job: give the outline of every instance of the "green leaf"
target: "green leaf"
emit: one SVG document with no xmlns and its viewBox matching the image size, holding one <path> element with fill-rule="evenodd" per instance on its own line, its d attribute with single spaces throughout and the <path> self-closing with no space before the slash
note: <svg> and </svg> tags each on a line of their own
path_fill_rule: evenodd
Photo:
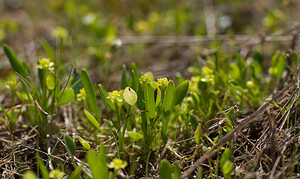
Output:
<svg viewBox="0 0 300 179">
<path fill-rule="evenodd" d="M 174 104 L 176 105 L 182 102 L 182 101 L 186 95 L 188 90 L 189 85 L 189 81 L 187 80 L 183 82 L 176 87 L 175 93 L 175 97 Z"/>
<path fill-rule="evenodd" d="M 195 128 L 197 128 L 198 124 L 198 121 L 196 117 L 192 114 L 190 116 L 190 121 L 191 125 Z"/>
<path fill-rule="evenodd" d="M 137 90 L 139 83 L 139 77 L 137 69 L 135 64 L 133 64 L 135 63 L 131 64 L 130 69 L 130 75 L 129 86 L 136 91 L 137 91 Z"/>
<path fill-rule="evenodd" d="M 33 172 L 30 170 L 29 170 L 25 172 L 23 178 L 24 179 L 37 179 L 37 177 L 34 172 Z"/>
<path fill-rule="evenodd" d="M 159 168 L 159 174 L 161 178 L 162 179 L 172 179 L 172 167 L 168 160 L 165 159 L 161 161 Z"/>
<path fill-rule="evenodd" d="M 22 63 L 16 56 L 10 48 L 6 45 L 4 45 L 3 48 L 5 53 L 8 58 L 9 61 L 15 72 L 16 72 L 22 76 L 24 78 L 26 78 L 28 75 L 26 70 Z"/>
<path fill-rule="evenodd" d="M 176 161 L 173 165 L 173 176 L 174 174 L 173 179 L 180 179 L 181 178 L 180 175 L 180 165 L 178 161 Z"/>
<path fill-rule="evenodd" d="M 92 174 L 93 178 L 98 179 L 108 179 L 108 170 L 107 163 L 104 158 L 103 159 L 100 154 L 100 158 L 99 158 L 96 152 L 91 150 L 87 153 L 87 161 Z"/>
<path fill-rule="evenodd" d="M 74 91 L 75 95 L 77 95 L 83 87 L 82 83 L 81 82 L 81 77 L 80 73 L 75 72 L 72 77 L 71 85 Z"/>
<path fill-rule="evenodd" d="M 160 95 L 162 95 L 161 92 L 160 88 L 156 88 L 157 91 L 156 98 L 155 104 L 156 102 L 156 107 L 160 104 L 161 98 L 162 96 Z"/>
<path fill-rule="evenodd" d="M 231 178 L 230 175 L 234 167 L 234 166 L 230 160 L 227 160 L 223 165 L 222 167 L 222 171 L 225 178 Z"/>
<path fill-rule="evenodd" d="M 220 161 L 220 166 L 222 167 L 225 163 L 226 161 L 230 160 L 231 154 L 231 153 L 230 149 L 226 148 L 225 151 L 224 151 Z"/>
<path fill-rule="evenodd" d="M 79 136 L 78 135 L 78 139 L 81 144 L 81 145 L 85 148 L 83 149 L 90 150 L 90 146 L 88 142 L 87 142 L 82 138 Z"/>
<path fill-rule="evenodd" d="M 98 89 L 100 93 L 101 98 L 102 98 L 107 109 L 107 111 L 109 106 L 112 110 L 116 111 L 115 110 L 115 106 L 111 100 L 107 99 L 108 96 L 106 91 L 105 90 L 100 83 L 99 85 L 98 83 Z"/>
<path fill-rule="evenodd" d="M 95 91 L 92 85 L 92 83 L 86 71 L 87 70 L 82 70 L 81 75 L 81 80 L 82 84 L 85 89 L 86 93 L 86 99 L 89 106 L 92 110 L 96 117 L 97 118 L 99 117 L 99 113 L 97 103 L 97 99 L 95 93 Z"/>
<path fill-rule="evenodd" d="M 169 81 L 166 91 L 166 92 L 163 102 L 163 106 L 162 104 L 164 112 L 170 112 L 172 110 L 174 102 L 175 88 L 175 86 L 173 81 Z"/>
<path fill-rule="evenodd" d="M 93 126 L 99 130 L 100 130 L 100 125 L 98 121 L 97 121 L 95 117 L 86 110 L 84 108 L 84 112 L 88 120 Z"/>
<path fill-rule="evenodd" d="M 41 172 L 42 177 L 45 179 L 50 179 L 48 170 L 47 169 L 44 164 L 39 155 L 36 155 L 37 162 L 39 169 Z"/>
<path fill-rule="evenodd" d="M 55 53 L 53 49 L 49 44 L 47 41 L 43 40 L 42 42 L 41 40 L 41 44 L 45 51 L 47 55 L 50 59 L 55 59 Z"/>
<path fill-rule="evenodd" d="M 132 132 L 130 131 L 125 133 L 127 134 L 127 135 L 134 140 L 137 141 L 143 138 L 143 135 L 140 134 L 136 132 Z"/>
<path fill-rule="evenodd" d="M 131 88 L 130 87 L 126 87 L 123 92 L 123 97 L 126 103 L 127 103 L 132 106 L 134 106 L 136 104 L 137 100 L 137 95 L 135 91 Z"/>
<path fill-rule="evenodd" d="M 194 135 L 195 141 L 199 146 L 200 143 L 202 138 L 201 125 L 200 123 L 199 123 L 196 130 Z"/>
<path fill-rule="evenodd" d="M 55 87 L 55 74 L 54 73 L 50 73 L 48 77 L 47 78 L 47 87 L 49 90 L 53 90 Z"/>
<path fill-rule="evenodd" d="M 278 60 L 277 66 L 278 72 L 278 76 L 280 79 L 286 67 L 286 56 L 283 54 L 281 54 Z"/>
<path fill-rule="evenodd" d="M 77 179 L 80 178 L 78 179 L 82 178 L 80 177 L 82 169 L 82 168 L 85 163 L 80 164 L 82 165 L 76 167 L 75 169 L 71 174 L 71 175 L 66 178 L 69 179 Z"/>
<path fill-rule="evenodd" d="M 141 85 L 140 83 L 139 85 L 139 89 L 138 87 L 137 94 L 138 98 L 137 101 L 137 105 L 140 110 L 145 110 L 145 105 L 144 94 L 144 90 Z"/>
<path fill-rule="evenodd" d="M 100 144 L 99 155 L 100 159 L 104 161 L 103 162 L 107 163 L 107 157 L 104 145 L 103 143 Z M 107 166 L 106 169 L 108 170 Z"/>
<path fill-rule="evenodd" d="M 128 86 L 128 82 L 127 71 L 126 66 L 124 63 L 122 67 L 123 69 L 122 77 L 121 84 L 121 89 L 126 89 L 124 88 Z"/>
<path fill-rule="evenodd" d="M 146 94 L 145 95 L 146 110 L 149 116 L 149 118 L 154 118 L 155 116 L 155 108 L 156 106 L 154 96 L 154 90 L 151 85 L 152 84 L 148 83 L 146 89 L 146 91 L 144 88 Z"/>
<path fill-rule="evenodd" d="M 74 92 L 72 88 L 71 88 L 61 91 L 61 94 L 57 96 L 60 96 L 60 98 L 58 102 L 59 107 L 61 105 L 62 105 L 66 104 L 71 101 L 75 98 L 75 96 Z"/>
<path fill-rule="evenodd" d="M 73 157 L 75 154 L 76 150 L 76 146 L 73 140 L 70 136 L 66 135 L 64 137 L 65 146 L 70 156 Z"/>
</svg>

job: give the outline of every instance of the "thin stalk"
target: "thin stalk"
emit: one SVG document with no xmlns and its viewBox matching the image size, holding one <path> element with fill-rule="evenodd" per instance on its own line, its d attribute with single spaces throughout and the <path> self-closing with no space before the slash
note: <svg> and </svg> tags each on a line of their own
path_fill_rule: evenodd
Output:
<svg viewBox="0 0 300 179">
<path fill-rule="evenodd" d="M 149 161 L 151 153 L 151 151 L 149 151 L 147 155 L 146 166 L 146 178 L 148 178 L 148 173 Z"/>
</svg>

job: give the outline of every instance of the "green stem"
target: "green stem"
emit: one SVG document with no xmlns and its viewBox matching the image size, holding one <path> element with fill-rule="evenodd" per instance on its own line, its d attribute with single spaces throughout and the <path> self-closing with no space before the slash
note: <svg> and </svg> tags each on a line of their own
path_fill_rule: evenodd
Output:
<svg viewBox="0 0 300 179">
<path fill-rule="evenodd" d="M 146 165 L 146 178 L 148 178 L 148 173 L 149 161 L 151 153 L 151 151 L 149 151 L 147 156 Z"/>
</svg>

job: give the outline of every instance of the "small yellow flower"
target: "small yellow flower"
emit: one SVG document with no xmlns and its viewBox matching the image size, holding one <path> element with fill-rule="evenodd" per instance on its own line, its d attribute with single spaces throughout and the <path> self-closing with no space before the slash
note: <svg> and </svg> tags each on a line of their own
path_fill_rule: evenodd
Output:
<svg viewBox="0 0 300 179">
<path fill-rule="evenodd" d="M 53 36 L 57 38 L 66 39 L 68 37 L 68 33 L 67 29 L 66 29 L 62 27 L 56 27 L 53 31 Z"/>
<path fill-rule="evenodd" d="M 157 82 L 159 86 L 166 87 L 168 84 L 168 79 L 166 78 L 161 78 L 157 79 Z"/>
<path fill-rule="evenodd" d="M 20 82 L 19 84 L 16 80 L 12 81 L 8 81 L 6 84 L 6 88 L 13 90 L 15 90 L 20 86 Z"/>
<path fill-rule="evenodd" d="M 116 90 L 114 91 L 109 93 L 108 97 L 106 97 L 112 101 L 112 102 L 118 104 L 116 105 L 120 106 L 124 103 L 123 94 L 123 90 L 118 91 Z"/>
<path fill-rule="evenodd" d="M 117 170 L 122 169 L 123 169 L 127 166 L 127 162 L 120 159 L 114 158 L 116 159 L 112 159 L 114 160 L 108 165 L 109 168 L 113 168 Z"/>
<path fill-rule="evenodd" d="M 51 59 L 47 58 L 42 58 L 38 60 L 39 64 L 38 63 L 37 68 L 42 69 L 48 69 L 50 71 L 54 71 L 54 63 L 49 60 Z"/>
<path fill-rule="evenodd" d="M 82 101 L 86 99 L 86 93 L 84 88 L 82 88 L 81 90 L 80 88 L 80 93 L 77 94 L 77 99 L 78 101 Z"/>
<path fill-rule="evenodd" d="M 153 74 L 149 72 L 144 74 L 140 77 L 140 82 L 141 84 L 145 83 L 148 84 L 146 83 L 151 83 L 153 80 Z"/>
<path fill-rule="evenodd" d="M 49 175 L 50 178 L 58 179 L 62 179 L 64 176 L 65 175 L 64 172 L 60 172 L 62 171 L 55 169 L 57 170 L 52 170 Z"/>
</svg>

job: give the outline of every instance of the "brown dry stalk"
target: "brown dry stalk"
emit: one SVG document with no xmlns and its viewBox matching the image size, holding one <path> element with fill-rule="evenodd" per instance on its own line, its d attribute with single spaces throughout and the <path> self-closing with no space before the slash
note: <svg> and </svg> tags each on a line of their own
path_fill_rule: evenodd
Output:
<svg viewBox="0 0 300 179">
<path fill-rule="evenodd" d="M 200 158 L 192 165 L 185 171 L 183 173 L 181 177 L 181 178 L 185 179 L 190 177 L 190 176 L 196 168 L 197 169 L 202 164 L 209 158 L 213 157 L 216 154 L 217 150 L 215 150 L 221 146 L 221 145 L 225 144 L 228 140 L 232 138 L 236 132 L 240 131 L 249 124 L 253 122 L 270 107 L 268 103 L 266 102 L 258 108 L 252 115 L 245 117 L 247 118 L 242 119 L 242 122 L 234 129 L 223 137 L 210 151 L 205 154 Z M 274 100 L 279 97 L 280 97 L 284 94 L 285 90 L 286 89 L 283 89 L 273 97 Z"/>
</svg>

